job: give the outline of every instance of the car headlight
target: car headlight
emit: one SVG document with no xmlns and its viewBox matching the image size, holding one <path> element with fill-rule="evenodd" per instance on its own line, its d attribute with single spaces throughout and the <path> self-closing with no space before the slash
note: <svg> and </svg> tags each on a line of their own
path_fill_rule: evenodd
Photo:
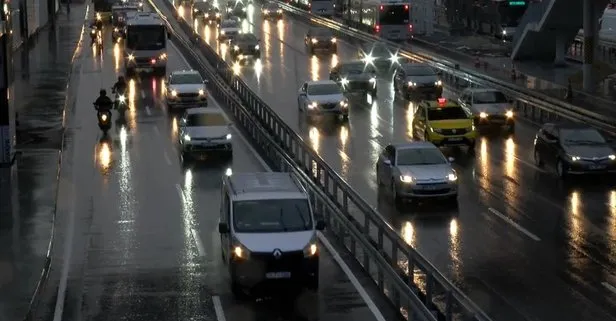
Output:
<svg viewBox="0 0 616 321">
<path fill-rule="evenodd" d="M 131 61 L 135 59 L 133 58 L 135 58 L 133 54 L 129 54 L 128 56 L 128 60 Z"/>
<path fill-rule="evenodd" d="M 266 9 L 264 10 L 263 11 L 264 14 L 269 14 L 269 10 Z"/>
<path fill-rule="evenodd" d="M 409 81 L 408 84 L 409 87 L 413 87 L 416 86 L 416 83 L 412 82 Z"/>
<path fill-rule="evenodd" d="M 479 118 L 487 118 L 488 116 L 488 114 L 484 112 L 481 112 L 479 116 L 481 117 Z"/>
<path fill-rule="evenodd" d="M 439 80 L 435 82 L 435 85 L 438 86 L 442 86 L 442 81 Z"/>
<path fill-rule="evenodd" d="M 171 96 L 174 97 L 176 97 L 178 93 L 177 92 L 176 90 L 172 90 L 171 92 Z"/>
<path fill-rule="evenodd" d="M 198 92 L 200 96 L 201 96 L 205 95 L 205 91 L 202 89 L 201 88 Z"/>
<path fill-rule="evenodd" d="M 239 46 L 235 45 L 233 48 L 234 51 L 238 51 L 240 49 Z"/>
<path fill-rule="evenodd" d="M 349 82 L 350 81 L 346 78 L 342 78 L 341 80 L 341 84 L 343 85 L 347 85 Z"/>
<path fill-rule="evenodd" d="M 375 83 L 376 82 L 376 78 L 374 77 L 372 78 L 370 78 L 369 82 L 371 83 Z"/>
<path fill-rule="evenodd" d="M 114 28 L 114 32 L 118 32 L 120 30 L 117 28 L 118 27 Z"/>
<path fill-rule="evenodd" d="M 222 29 L 220 32 L 221 35 L 224 35 L 225 33 L 224 29 L 223 31 Z"/>
<path fill-rule="evenodd" d="M 240 9 L 244 12 L 246 12 L 246 8 L 244 8 Z"/>
<path fill-rule="evenodd" d="M 305 247 L 303 251 L 305 257 L 312 257 L 318 254 L 318 247 L 316 243 L 310 243 Z"/>
<path fill-rule="evenodd" d="M 122 103 L 124 103 L 126 99 L 124 95 L 119 95 L 118 100 Z"/>
<path fill-rule="evenodd" d="M 513 118 L 514 114 L 513 111 L 507 111 L 506 113 L 506 117 L 509 118 Z"/>
<path fill-rule="evenodd" d="M 91 34 L 96 34 L 96 30 L 92 29 L 94 30 L 91 30 Z"/>
<path fill-rule="evenodd" d="M 163 60 L 167 58 L 167 54 L 166 53 L 162 53 L 159 57 L 160 60 Z"/>
<path fill-rule="evenodd" d="M 317 102 L 311 102 L 308 106 L 309 109 L 312 109 L 317 108 L 318 104 Z"/>
<path fill-rule="evenodd" d="M 337 39 L 336 38 L 332 38 L 331 41 L 332 43 L 336 43 L 337 41 Z"/>
<path fill-rule="evenodd" d="M 404 183 L 411 183 L 413 182 L 413 178 L 411 176 L 405 175 L 401 175 L 400 177 L 400 181 Z"/>
<path fill-rule="evenodd" d="M 282 13 L 282 9 L 278 9 L 277 12 L 277 13 L 281 14 Z"/>
<path fill-rule="evenodd" d="M 434 132 L 438 133 L 442 133 L 444 131 L 440 128 L 435 128 L 431 127 L 430 129 Z"/>
<path fill-rule="evenodd" d="M 319 41 L 315 38 L 312 38 L 311 41 L 313 44 L 318 42 Z"/>
<path fill-rule="evenodd" d="M 108 117 L 107 114 L 103 114 L 101 115 L 101 119 L 104 123 L 106 121 Z"/>
<path fill-rule="evenodd" d="M 448 180 L 454 182 L 452 181 L 457 181 L 457 177 L 458 178 L 456 174 L 455 173 L 452 173 L 448 174 Z"/>
<path fill-rule="evenodd" d="M 260 49 L 260 45 L 256 44 L 258 45 L 255 45 L 255 50 L 259 50 Z"/>
<path fill-rule="evenodd" d="M 344 108 L 348 107 L 348 102 L 345 100 L 344 100 L 340 102 L 340 105 Z"/>
<path fill-rule="evenodd" d="M 580 157 L 579 156 L 575 156 L 569 155 L 572 162 L 573 161 L 579 161 L 580 159 Z"/>
<path fill-rule="evenodd" d="M 232 133 L 231 135 L 230 133 L 226 135 L 226 139 L 229 140 L 233 139 L 232 138 Z"/>
<path fill-rule="evenodd" d="M 190 141 L 191 139 L 191 137 L 187 134 L 185 135 L 183 136 L 185 137 L 183 137 L 185 141 Z"/>
<path fill-rule="evenodd" d="M 506 30 L 502 30 L 502 35 L 506 35 L 507 33 L 507 31 Z"/>
<path fill-rule="evenodd" d="M 616 155 L 610 155 L 607 157 L 611 160 L 616 160 Z"/>
<path fill-rule="evenodd" d="M 96 13 L 96 19 L 98 20 L 102 20 L 102 17 L 100 13 Z"/>
</svg>

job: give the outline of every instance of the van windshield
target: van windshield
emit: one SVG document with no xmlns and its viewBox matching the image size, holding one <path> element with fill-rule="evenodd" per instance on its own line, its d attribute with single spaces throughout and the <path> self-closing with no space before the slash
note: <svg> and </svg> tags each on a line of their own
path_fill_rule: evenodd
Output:
<svg viewBox="0 0 616 321">
<path fill-rule="evenodd" d="M 307 199 L 278 199 L 274 200 L 240 201 L 234 203 L 233 208 L 233 221 L 235 233 L 270 233 L 283 232 L 304 231 L 311 230 L 313 226 L 312 218 L 309 205 Z"/>
</svg>

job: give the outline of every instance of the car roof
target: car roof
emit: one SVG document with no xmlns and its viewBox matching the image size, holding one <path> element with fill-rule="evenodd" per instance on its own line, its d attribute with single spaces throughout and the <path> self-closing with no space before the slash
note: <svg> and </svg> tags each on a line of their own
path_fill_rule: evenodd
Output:
<svg viewBox="0 0 616 321">
<path fill-rule="evenodd" d="M 190 69 L 192 70 L 179 70 L 171 72 L 170 76 L 179 75 L 186 75 L 191 74 L 189 75 L 196 74 L 200 76 L 200 74 L 198 71 L 194 70 Z"/>
<path fill-rule="evenodd" d="M 265 4 L 262 6 L 270 8 L 274 7 L 278 8 L 279 6 L 278 4 L 271 2 Z"/>
<path fill-rule="evenodd" d="M 413 142 L 408 142 L 392 144 L 393 147 L 397 149 L 439 149 L 433 143 L 424 141 L 411 141 Z"/>
<path fill-rule="evenodd" d="M 500 90 L 492 88 L 469 88 L 464 91 L 471 93 L 476 93 L 493 92 L 499 92 L 503 93 Z"/>
<path fill-rule="evenodd" d="M 437 100 L 426 100 L 422 101 L 421 105 L 425 107 L 432 108 L 447 108 L 456 107 L 461 108 L 461 106 L 454 100 L 447 99 L 445 103 L 444 104 L 440 104 Z"/>
<path fill-rule="evenodd" d="M 307 84 L 308 86 L 317 85 L 328 84 L 332 84 L 336 85 L 338 84 L 334 81 L 330 80 L 319 80 L 317 81 L 308 81 Z"/>
<path fill-rule="evenodd" d="M 200 107 L 196 108 L 188 108 L 186 109 L 186 113 L 187 115 L 204 114 L 224 114 L 222 110 L 218 108 L 204 107 Z"/>
<path fill-rule="evenodd" d="M 568 122 L 559 122 L 557 123 L 545 123 L 544 126 L 547 125 L 552 125 L 557 129 L 593 129 L 597 130 L 591 126 L 582 123 Z"/>
</svg>

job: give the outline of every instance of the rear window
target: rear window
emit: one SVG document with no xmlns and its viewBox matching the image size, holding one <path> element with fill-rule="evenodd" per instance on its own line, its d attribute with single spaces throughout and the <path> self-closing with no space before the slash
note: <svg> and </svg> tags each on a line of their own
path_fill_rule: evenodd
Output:
<svg viewBox="0 0 616 321">
<path fill-rule="evenodd" d="M 203 114 L 194 114 L 188 115 L 186 120 L 186 124 L 188 127 L 213 126 L 223 126 L 227 125 L 227 121 L 222 114 L 214 113 L 207 113 Z"/>
<path fill-rule="evenodd" d="M 239 26 L 238 22 L 234 21 L 224 21 L 221 23 L 221 27 L 224 28 L 235 28 Z"/>
<path fill-rule="evenodd" d="M 448 107 L 444 108 L 428 108 L 428 119 L 434 121 L 442 120 L 459 119 L 468 119 L 468 115 L 466 113 L 462 108 L 458 107 Z"/>
<path fill-rule="evenodd" d="M 233 207 L 233 224 L 235 232 L 242 233 L 270 233 L 300 231 L 312 230 L 313 224 L 309 205 L 307 199 L 277 199 L 275 200 L 241 201 L 234 202 Z"/>
</svg>

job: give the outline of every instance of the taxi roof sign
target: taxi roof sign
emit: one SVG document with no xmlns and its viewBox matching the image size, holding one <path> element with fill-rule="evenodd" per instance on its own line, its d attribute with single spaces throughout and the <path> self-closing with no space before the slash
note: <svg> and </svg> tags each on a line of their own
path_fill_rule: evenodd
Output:
<svg viewBox="0 0 616 321">
<path fill-rule="evenodd" d="M 446 98 L 442 97 L 437 99 L 438 103 L 439 106 L 443 107 L 445 106 L 447 102 Z"/>
</svg>

